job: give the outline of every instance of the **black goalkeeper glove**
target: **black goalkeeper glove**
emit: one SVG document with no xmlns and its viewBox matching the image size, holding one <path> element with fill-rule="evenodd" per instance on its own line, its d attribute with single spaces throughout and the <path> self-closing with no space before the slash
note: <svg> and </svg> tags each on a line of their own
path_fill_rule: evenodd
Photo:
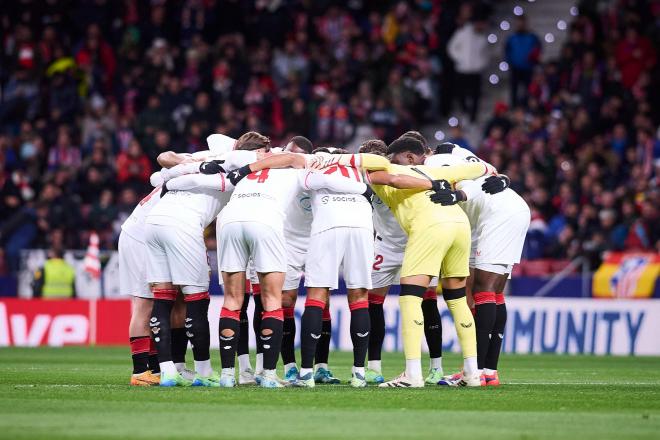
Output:
<svg viewBox="0 0 660 440">
<path fill-rule="evenodd" d="M 161 188 L 161 192 L 160 197 L 163 198 L 163 196 L 170 190 L 167 187 L 167 182 L 164 182 Z"/>
<path fill-rule="evenodd" d="M 500 175 L 496 176 L 491 176 L 485 179 L 484 183 L 482 185 L 482 190 L 489 194 L 496 194 L 502 191 L 510 186 L 510 179 L 505 175 Z"/>
<path fill-rule="evenodd" d="M 459 202 L 467 200 L 467 198 L 464 192 L 459 190 L 440 190 L 442 191 L 437 191 L 431 194 L 430 198 L 433 203 L 439 204 L 443 206 L 448 206 L 457 204 Z"/>
<path fill-rule="evenodd" d="M 452 153 L 453 150 L 456 145 L 447 141 L 436 146 L 435 150 L 435 154 L 447 154 Z"/>
<path fill-rule="evenodd" d="M 224 164 L 224 160 L 211 160 L 213 161 L 204 162 L 200 165 L 199 172 L 202 174 L 211 175 L 213 174 L 224 173 L 225 171 L 222 164 Z"/>
<path fill-rule="evenodd" d="M 243 178 L 252 173 L 249 165 L 246 165 L 240 168 L 235 169 L 227 173 L 227 176 L 232 184 L 236 186 Z"/>
<path fill-rule="evenodd" d="M 371 205 L 372 201 L 373 191 L 369 185 L 366 185 L 366 189 L 361 195 L 366 198 L 366 199 Z"/>
<path fill-rule="evenodd" d="M 449 181 L 442 179 L 438 180 L 435 180 L 431 181 L 432 186 L 432 190 L 436 192 L 451 190 L 452 190 L 452 187 Z"/>
</svg>

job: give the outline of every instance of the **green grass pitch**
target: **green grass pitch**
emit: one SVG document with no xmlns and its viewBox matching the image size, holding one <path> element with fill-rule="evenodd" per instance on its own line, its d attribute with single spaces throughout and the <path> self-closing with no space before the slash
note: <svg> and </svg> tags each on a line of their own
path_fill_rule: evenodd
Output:
<svg viewBox="0 0 660 440">
<path fill-rule="evenodd" d="M 413 390 L 367 388 L 355 391 L 346 385 L 299 389 L 266 390 L 254 387 L 241 387 L 234 389 L 129 388 L 130 359 L 127 348 L 43 348 L 35 349 L 3 348 L 0 352 L 0 439 L 72 438 L 87 439 L 257 439 L 493 439 L 660 439 L 660 358 L 538 356 L 504 355 L 501 364 L 501 379 L 507 383 L 497 388 L 471 389 L 451 389 L 435 387 Z M 345 379 L 349 377 L 351 353 L 331 353 L 331 366 L 338 377 Z M 388 353 L 383 360 L 387 377 L 393 377 L 402 367 L 402 355 Z M 457 356 L 449 356 L 445 361 L 445 371 L 455 371 L 461 362 Z"/>
</svg>

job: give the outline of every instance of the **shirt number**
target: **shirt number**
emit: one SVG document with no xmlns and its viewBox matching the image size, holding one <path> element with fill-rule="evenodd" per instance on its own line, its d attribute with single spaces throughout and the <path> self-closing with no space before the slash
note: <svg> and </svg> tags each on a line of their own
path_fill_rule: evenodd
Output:
<svg viewBox="0 0 660 440">
<path fill-rule="evenodd" d="M 383 262 L 384 261 L 384 257 L 381 255 L 375 255 L 375 258 L 372 269 L 375 271 L 379 271 L 381 267 L 380 266 Z"/>
<path fill-rule="evenodd" d="M 341 165 L 333 165 L 328 167 L 324 174 L 333 174 L 337 172 L 340 172 L 342 176 L 347 178 L 351 178 L 349 171 L 349 167 Z M 360 174 L 356 168 L 350 167 L 353 172 L 353 176 L 357 181 L 362 182 Z"/>
<path fill-rule="evenodd" d="M 267 180 L 269 173 L 269 169 L 265 169 L 260 171 L 254 172 L 248 175 L 246 179 L 252 180 L 256 180 L 258 184 L 259 183 L 263 183 Z"/>
</svg>

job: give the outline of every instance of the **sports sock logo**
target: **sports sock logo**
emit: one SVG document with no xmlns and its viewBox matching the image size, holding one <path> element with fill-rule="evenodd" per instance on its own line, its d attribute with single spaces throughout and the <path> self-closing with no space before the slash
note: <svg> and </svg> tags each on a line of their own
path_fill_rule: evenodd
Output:
<svg viewBox="0 0 660 440">
<path fill-rule="evenodd" d="M 423 321 L 413 320 L 413 322 L 417 325 L 421 326 L 425 323 Z"/>
<path fill-rule="evenodd" d="M 465 328 L 468 329 L 466 328 L 470 328 L 472 327 L 472 323 L 471 322 L 466 324 L 464 323 L 460 323 L 461 327 Z"/>
<path fill-rule="evenodd" d="M 369 335 L 369 332 L 361 333 L 357 332 L 359 333 L 356 333 L 357 336 L 361 338 L 363 338 Z"/>
<path fill-rule="evenodd" d="M 311 333 L 310 334 L 313 339 L 318 340 L 321 336 L 321 334 L 315 335 L 317 334 Z"/>
<path fill-rule="evenodd" d="M 219 336 L 220 340 L 225 341 L 230 341 L 234 339 L 234 336 L 225 337 L 221 335 Z"/>
<path fill-rule="evenodd" d="M 271 339 L 271 336 L 262 336 L 264 335 L 260 336 L 260 338 L 262 341 L 266 341 Z"/>
</svg>

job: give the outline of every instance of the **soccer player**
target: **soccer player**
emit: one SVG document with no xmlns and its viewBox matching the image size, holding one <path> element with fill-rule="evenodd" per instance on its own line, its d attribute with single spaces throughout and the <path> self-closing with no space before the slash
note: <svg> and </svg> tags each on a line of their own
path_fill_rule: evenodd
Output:
<svg viewBox="0 0 660 440">
<path fill-rule="evenodd" d="M 468 299 L 474 308 L 477 340 L 477 355 L 478 367 L 482 372 L 482 385 L 499 386 L 497 367 L 507 315 L 503 291 L 514 264 L 519 263 L 525 237 L 530 221 L 530 211 L 528 205 L 516 192 L 509 188 L 507 176 L 490 176 L 471 181 L 461 181 L 456 186 L 456 190 L 447 190 L 443 203 L 448 205 L 459 202 L 470 220 L 472 241 L 470 257 L 470 275 L 468 279 Z M 450 143 L 443 143 L 437 147 L 437 154 L 428 158 L 425 162 L 430 165 L 439 166 L 456 163 L 456 159 L 472 162 L 485 162 L 473 155 L 470 151 Z M 440 382 L 450 385 L 456 382 L 460 373 Z"/>
<path fill-rule="evenodd" d="M 424 387 L 421 366 L 421 342 L 424 322 L 421 308 L 422 298 L 433 276 L 441 274 L 443 295 L 449 309 L 453 316 L 464 359 L 464 374 L 459 384 L 467 386 L 481 386 L 476 359 L 476 341 L 474 321 L 465 297 L 465 280 L 469 273 L 468 265 L 470 240 L 469 223 L 463 211 L 453 206 L 444 206 L 433 203 L 424 191 L 392 188 L 391 181 L 393 174 L 428 177 L 434 189 L 439 189 L 451 182 L 476 178 L 493 171 L 490 167 L 480 163 L 473 163 L 451 167 L 434 168 L 422 166 L 427 151 L 420 141 L 409 138 L 400 138 L 389 145 L 388 152 L 392 158 L 393 165 L 383 158 L 375 155 L 357 155 L 341 156 L 314 164 L 314 168 L 336 164 L 352 164 L 368 170 L 379 171 L 368 174 L 374 191 L 390 208 L 408 237 L 400 279 L 401 291 L 399 301 L 401 312 L 403 343 L 407 369 L 395 379 L 382 383 L 380 387 Z M 411 167 L 401 165 L 416 165 Z"/>
<path fill-rule="evenodd" d="M 389 208 L 374 194 L 373 199 L 373 222 L 376 233 L 375 238 L 375 255 L 372 270 L 372 288 L 369 292 L 369 311 L 371 323 L 371 331 L 369 343 L 368 364 L 365 377 L 368 383 L 381 383 L 385 381 L 382 374 L 381 355 L 385 332 L 385 323 L 383 306 L 386 295 L 392 285 L 398 285 L 405 248 L 408 238 Z M 424 331 L 430 355 L 430 365 L 429 372 L 424 381 L 428 384 L 437 384 L 442 378 L 442 331 L 437 303 L 437 296 L 436 292 L 437 278 L 434 278 L 423 297 L 422 306 L 424 317 Z M 387 151 L 387 146 L 383 141 L 375 139 L 367 141 L 360 147 L 359 152 L 377 154 L 386 157 Z"/>
<path fill-rule="evenodd" d="M 219 263 L 225 287 L 225 294 L 219 329 L 220 334 L 222 373 L 220 381 L 221 386 L 230 387 L 235 385 L 234 372 L 236 346 L 239 330 L 239 311 L 244 300 L 243 291 L 248 260 L 252 259 L 259 279 L 263 309 L 261 327 L 258 337 L 263 343 L 263 362 L 264 372 L 259 381 L 262 387 L 273 388 L 283 386 L 275 371 L 280 352 L 283 327 L 282 294 L 287 262 L 284 234 L 285 211 L 301 191 L 327 187 L 342 191 L 350 192 L 344 179 L 303 170 L 275 168 L 293 165 L 302 169 L 306 164 L 305 156 L 286 153 L 271 156 L 251 165 L 246 165 L 227 174 L 237 187 L 222 215 L 219 247 L 220 259 Z M 298 158 L 298 163 L 286 162 Z"/>
</svg>

